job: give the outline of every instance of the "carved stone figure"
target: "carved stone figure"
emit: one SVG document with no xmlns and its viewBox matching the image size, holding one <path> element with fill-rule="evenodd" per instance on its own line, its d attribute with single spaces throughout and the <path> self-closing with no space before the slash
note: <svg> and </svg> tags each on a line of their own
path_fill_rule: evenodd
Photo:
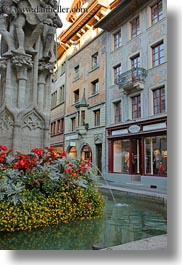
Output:
<svg viewBox="0 0 182 265">
<path fill-rule="evenodd" d="M 32 148 L 44 148 L 49 145 L 50 108 L 50 94 L 52 82 L 51 76 L 54 68 L 54 63 L 56 60 L 55 38 L 56 28 L 63 26 L 61 20 L 56 12 L 57 6 L 57 1 L 53 0 L 0 0 L 0 33 L 2 36 L 1 42 L 3 49 L 3 56 L 0 60 L 0 144 L 6 145 L 16 153 L 17 151 L 25 153 L 30 152 Z"/>
<path fill-rule="evenodd" d="M 0 3 L 0 33 L 5 41 L 8 47 L 8 51 L 2 55 L 7 56 L 12 55 L 11 51 L 15 49 L 14 42 L 12 34 L 13 34 L 13 26 L 15 19 L 16 14 L 15 10 L 15 6 L 13 0 L 1 0 Z"/>
<path fill-rule="evenodd" d="M 48 60 L 52 61 L 50 62 L 55 62 L 56 60 L 54 45 L 55 44 L 54 39 L 55 34 L 56 32 L 56 28 L 60 28 L 62 27 L 62 23 L 60 19 L 56 13 L 53 19 L 47 19 L 44 24 L 45 24 L 43 34 L 42 33 L 44 49 L 43 50 L 43 59 Z"/>
<path fill-rule="evenodd" d="M 53 56 L 53 51 L 52 47 L 54 43 L 54 37 L 57 27 L 62 27 L 62 23 L 55 11 L 55 1 L 41 0 L 43 1 L 37 0 L 17 0 L 17 5 L 18 9 L 23 11 L 17 16 L 15 23 L 15 27 L 17 36 L 18 44 L 18 48 L 14 51 L 25 54 L 25 51 L 29 53 L 34 53 L 36 52 L 33 47 L 37 40 L 39 36 L 43 33 L 43 44 L 45 51 L 43 57 L 47 57 L 50 51 L 51 54 L 50 57 Z M 31 26 L 32 30 L 29 37 L 25 35 L 23 28 L 26 24 L 27 22 Z M 36 12 L 27 12 L 23 10 L 32 8 Z M 49 49 L 47 48 L 49 43 Z"/>
</svg>

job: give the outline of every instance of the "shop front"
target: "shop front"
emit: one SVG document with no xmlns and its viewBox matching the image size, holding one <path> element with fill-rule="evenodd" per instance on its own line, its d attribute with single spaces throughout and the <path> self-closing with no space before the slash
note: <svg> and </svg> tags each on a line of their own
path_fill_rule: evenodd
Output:
<svg viewBox="0 0 182 265">
<path fill-rule="evenodd" d="M 167 175 L 167 122 L 166 118 L 161 118 L 159 119 L 151 120 L 114 127 L 107 128 L 108 136 L 108 172 L 112 174 L 113 173 L 119 174 L 122 178 L 122 175 L 137 176 L 132 180 L 141 180 L 141 176 L 153 176 L 165 178 Z"/>
</svg>

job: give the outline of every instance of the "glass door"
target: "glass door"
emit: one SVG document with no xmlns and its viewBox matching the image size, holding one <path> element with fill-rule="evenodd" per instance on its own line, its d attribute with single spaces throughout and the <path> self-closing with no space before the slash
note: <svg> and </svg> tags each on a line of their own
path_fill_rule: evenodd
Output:
<svg viewBox="0 0 182 265">
<path fill-rule="evenodd" d="M 140 174 L 141 172 L 141 139 L 132 139 L 131 145 L 130 162 L 130 170 L 131 174 Z"/>
</svg>

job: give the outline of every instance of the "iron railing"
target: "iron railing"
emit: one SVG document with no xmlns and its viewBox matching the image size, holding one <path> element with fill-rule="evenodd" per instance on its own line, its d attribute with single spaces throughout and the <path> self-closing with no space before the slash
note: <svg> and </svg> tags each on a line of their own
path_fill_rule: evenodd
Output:
<svg viewBox="0 0 182 265">
<path fill-rule="evenodd" d="M 118 75 L 115 80 L 115 84 L 119 85 L 119 88 L 125 87 L 136 82 L 144 82 L 147 75 L 147 70 L 143 68 L 139 67 L 135 67 L 124 73 L 119 75 Z"/>
</svg>

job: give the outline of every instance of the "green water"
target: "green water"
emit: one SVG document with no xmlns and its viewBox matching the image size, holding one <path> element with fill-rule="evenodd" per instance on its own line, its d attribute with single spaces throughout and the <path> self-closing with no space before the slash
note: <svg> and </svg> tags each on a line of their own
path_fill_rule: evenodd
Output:
<svg viewBox="0 0 182 265">
<path fill-rule="evenodd" d="M 0 233 L 0 249 L 15 250 L 91 250 L 94 244 L 101 244 L 108 247 L 125 243 L 157 235 L 165 234 L 167 230 L 167 216 L 166 207 L 159 203 L 131 196 L 121 195 L 116 198 L 117 203 L 113 202 L 106 196 L 104 214 L 102 218 L 89 220 L 77 221 L 67 224 L 61 224 L 28 231 L 20 231 L 12 233 Z"/>
</svg>

